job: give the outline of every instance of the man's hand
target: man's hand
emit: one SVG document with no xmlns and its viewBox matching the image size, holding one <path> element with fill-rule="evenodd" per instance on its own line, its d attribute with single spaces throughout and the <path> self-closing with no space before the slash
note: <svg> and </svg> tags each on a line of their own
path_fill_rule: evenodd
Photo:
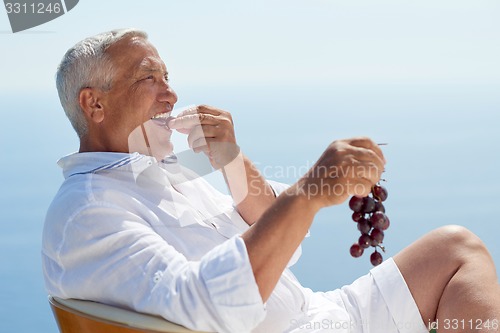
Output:
<svg viewBox="0 0 500 333">
<path fill-rule="evenodd" d="M 233 122 L 230 113 L 219 109 L 207 106 L 197 106 L 184 111 L 168 124 L 171 129 L 175 129 L 182 133 L 188 134 L 188 144 L 196 152 L 203 152 L 207 154 L 213 167 L 221 170 L 230 191 L 239 213 L 248 224 L 252 225 L 275 200 L 274 193 L 258 170 L 248 158 L 242 154 L 236 142 Z"/>
<path fill-rule="evenodd" d="M 230 113 L 210 106 L 200 105 L 191 108 L 179 114 L 176 118 L 169 121 L 168 125 L 170 129 L 174 129 L 180 132 L 188 135 L 188 142 L 190 147 L 196 152 L 204 152 L 209 158 L 212 165 L 215 169 L 219 169 L 232 161 L 238 156 L 240 149 L 236 142 L 234 128 L 234 124 Z"/>
<path fill-rule="evenodd" d="M 348 139 L 335 141 L 331 143 L 313 167 L 299 180 L 298 184 L 299 194 L 304 195 L 319 208 L 342 203 L 351 195 L 365 196 L 369 194 L 372 186 L 378 182 L 384 169 L 385 159 L 381 150 L 378 145 L 368 138 L 362 137 Z"/>
</svg>

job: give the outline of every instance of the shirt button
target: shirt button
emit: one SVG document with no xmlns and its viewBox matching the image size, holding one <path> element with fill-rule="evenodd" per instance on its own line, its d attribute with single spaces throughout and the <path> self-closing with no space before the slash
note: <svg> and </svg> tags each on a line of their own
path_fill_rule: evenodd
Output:
<svg viewBox="0 0 500 333">
<path fill-rule="evenodd" d="M 159 271 L 158 271 L 154 274 L 153 279 L 154 283 L 156 283 L 160 282 L 161 279 L 163 275 L 163 272 Z"/>
</svg>

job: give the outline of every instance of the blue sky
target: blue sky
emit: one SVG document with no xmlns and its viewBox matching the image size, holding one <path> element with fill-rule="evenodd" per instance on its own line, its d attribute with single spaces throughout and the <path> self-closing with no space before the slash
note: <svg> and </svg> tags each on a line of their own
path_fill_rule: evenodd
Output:
<svg viewBox="0 0 500 333">
<path fill-rule="evenodd" d="M 22 33 L 11 34 L 6 12 L 0 12 L 0 39 L 2 43 L 0 91 L 32 89 L 53 91 L 53 77 L 56 66 L 67 48 L 86 36 L 113 28 L 134 26 L 146 30 L 164 58 L 172 74 L 173 84 L 249 84 L 256 85 L 273 83 L 291 85 L 332 83 L 441 82 L 500 83 L 500 44 L 498 39 L 500 4 L 497 0 L 433 0 L 411 1 L 393 0 L 369 1 L 308 0 L 228 1 L 185 0 L 167 1 L 81 0 L 77 7 L 62 17 Z"/>
</svg>

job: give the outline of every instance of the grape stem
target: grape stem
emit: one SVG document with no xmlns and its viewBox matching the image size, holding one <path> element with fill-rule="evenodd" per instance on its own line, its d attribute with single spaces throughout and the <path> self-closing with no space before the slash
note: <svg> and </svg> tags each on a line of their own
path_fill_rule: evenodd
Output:
<svg viewBox="0 0 500 333">
<path fill-rule="evenodd" d="M 386 250 L 385 252 L 385 247 L 382 245 L 378 244 L 377 247 L 379 247 L 385 254 Z"/>
</svg>

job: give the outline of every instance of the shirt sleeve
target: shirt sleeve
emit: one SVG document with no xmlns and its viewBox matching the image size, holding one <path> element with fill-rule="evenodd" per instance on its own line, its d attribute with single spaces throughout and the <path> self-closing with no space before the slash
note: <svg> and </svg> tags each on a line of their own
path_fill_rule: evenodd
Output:
<svg viewBox="0 0 500 333">
<path fill-rule="evenodd" d="M 279 195 L 290 187 L 290 185 L 288 184 L 283 183 L 271 180 L 266 180 L 267 182 L 271 187 L 276 197 L 279 196 Z"/>
<path fill-rule="evenodd" d="M 65 298 L 80 298 L 133 309 L 139 312 L 155 314 L 194 330 L 224 332 L 249 332 L 264 319 L 266 312 L 250 264 L 244 241 L 238 235 L 214 248 L 197 261 L 191 261 L 167 243 L 140 217 L 119 207 L 102 203 L 83 208 L 60 228 L 55 228 L 43 242 L 55 245 L 44 245 L 43 258 L 47 290 L 53 295 Z"/>
</svg>

